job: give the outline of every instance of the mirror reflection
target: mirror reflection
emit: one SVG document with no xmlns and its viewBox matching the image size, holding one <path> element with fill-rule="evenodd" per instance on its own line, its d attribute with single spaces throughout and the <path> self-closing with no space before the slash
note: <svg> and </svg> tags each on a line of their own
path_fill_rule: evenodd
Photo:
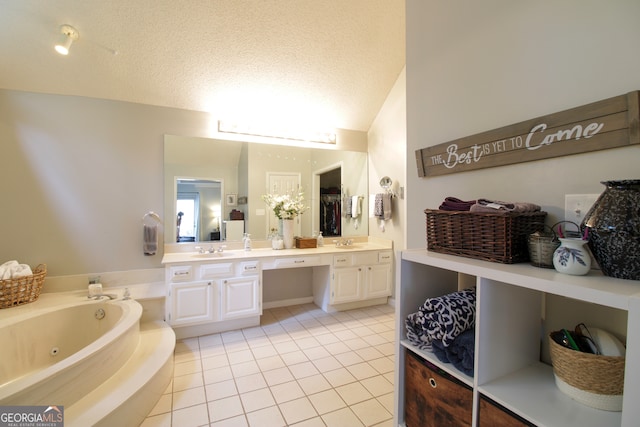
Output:
<svg viewBox="0 0 640 427">
<path fill-rule="evenodd" d="M 250 233 L 253 239 L 266 239 L 272 229 L 278 229 L 278 220 L 262 199 L 263 194 L 279 194 L 302 191 L 309 209 L 295 220 L 295 235 L 306 236 L 322 231 L 324 236 L 367 236 L 368 230 L 367 153 L 232 141 L 214 139 L 165 135 L 164 148 L 165 243 L 242 239 L 242 233 Z"/>
</svg>

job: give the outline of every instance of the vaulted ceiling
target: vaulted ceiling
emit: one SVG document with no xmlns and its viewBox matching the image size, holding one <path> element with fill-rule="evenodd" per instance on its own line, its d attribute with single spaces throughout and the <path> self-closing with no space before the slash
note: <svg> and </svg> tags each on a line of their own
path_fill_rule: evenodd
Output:
<svg viewBox="0 0 640 427">
<path fill-rule="evenodd" d="M 83 96 L 210 112 L 215 118 L 246 121 L 296 122 L 364 131 L 368 129 L 405 64 L 405 0 L 13 0 L 0 0 L 0 88 L 45 93 Z M 60 37 L 60 27 L 63 23 L 73 25 L 81 35 L 66 57 L 54 52 L 53 45 Z"/>
</svg>

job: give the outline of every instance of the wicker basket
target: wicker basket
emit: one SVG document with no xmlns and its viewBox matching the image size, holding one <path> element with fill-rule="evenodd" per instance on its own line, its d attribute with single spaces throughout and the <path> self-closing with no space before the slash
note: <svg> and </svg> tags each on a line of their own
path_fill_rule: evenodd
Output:
<svg viewBox="0 0 640 427">
<path fill-rule="evenodd" d="M 624 381 L 625 357 L 620 357 L 597 355 L 573 350 L 562 346 L 549 337 L 550 347 L 550 352 L 556 384 L 561 391 L 580 403 L 595 408 L 610 411 L 621 411 Z"/>
<path fill-rule="evenodd" d="M 46 274 L 46 264 L 41 264 L 37 266 L 32 275 L 13 279 L 0 280 L 0 308 L 7 308 L 29 303 L 36 301 L 39 297 Z"/>
<path fill-rule="evenodd" d="M 546 212 L 515 213 L 507 212 L 502 214 L 462 211 L 453 211 L 433 210 L 425 209 L 426 219 L 427 249 L 436 252 L 508 264 L 529 261 L 529 255 L 527 241 L 527 236 L 537 231 L 543 231 Z"/>
</svg>

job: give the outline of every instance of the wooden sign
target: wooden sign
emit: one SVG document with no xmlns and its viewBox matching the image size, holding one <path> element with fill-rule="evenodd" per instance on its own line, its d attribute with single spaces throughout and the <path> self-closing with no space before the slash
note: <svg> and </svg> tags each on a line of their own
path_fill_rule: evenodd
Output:
<svg viewBox="0 0 640 427">
<path fill-rule="evenodd" d="M 560 112 L 540 117 L 497 129 L 455 140 L 415 151 L 419 177 L 428 177 L 531 161 L 631 145 L 640 143 L 640 91 L 634 91 L 629 93 Z"/>
</svg>

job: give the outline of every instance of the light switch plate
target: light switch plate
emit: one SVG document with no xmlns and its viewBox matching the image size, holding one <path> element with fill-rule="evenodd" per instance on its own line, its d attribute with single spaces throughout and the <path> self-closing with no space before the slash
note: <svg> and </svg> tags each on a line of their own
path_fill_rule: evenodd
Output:
<svg viewBox="0 0 640 427">
<path fill-rule="evenodd" d="M 588 211 L 600 195 L 598 194 L 567 194 L 565 197 L 565 220 L 573 222 L 579 225 L 582 221 Z"/>
</svg>

